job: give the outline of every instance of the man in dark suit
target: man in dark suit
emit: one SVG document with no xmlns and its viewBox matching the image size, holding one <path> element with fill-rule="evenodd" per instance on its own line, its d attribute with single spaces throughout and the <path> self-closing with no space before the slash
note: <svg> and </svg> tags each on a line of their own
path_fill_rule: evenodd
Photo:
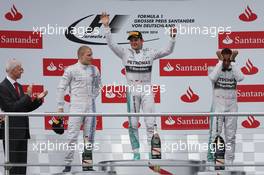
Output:
<svg viewBox="0 0 264 175">
<path fill-rule="evenodd" d="M 42 104 L 42 100 L 47 94 L 46 90 L 39 94 L 36 98 L 32 100 L 32 85 L 29 86 L 26 93 L 24 93 L 21 84 L 17 83 L 17 79 L 20 79 L 23 72 L 24 71 L 21 63 L 15 59 L 12 59 L 7 62 L 6 67 L 7 76 L 0 84 L 0 108 L 5 112 L 30 112 L 38 108 Z M 28 116 L 9 116 L 9 145 L 10 163 L 18 163 L 27 164 L 27 149 L 28 139 L 30 139 L 29 126 L 29 120 Z M 20 167 L 11 167 L 10 172 L 11 175 L 16 174 L 26 174 L 26 167 Z M 4 119 L 2 119 L 0 133 L 0 139 L 3 139 L 3 143 L 5 142 L 4 137 Z"/>
</svg>

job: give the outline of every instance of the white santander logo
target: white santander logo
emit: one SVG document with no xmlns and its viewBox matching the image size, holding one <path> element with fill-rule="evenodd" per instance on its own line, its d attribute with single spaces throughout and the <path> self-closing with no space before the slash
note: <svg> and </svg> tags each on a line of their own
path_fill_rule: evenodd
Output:
<svg viewBox="0 0 264 175">
<path fill-rule="evenodd" d="M 233 42 L 233 40 L 227 35 L 226 37 L 222 42 L 225 44 L 232 44 Z"/>
<path fill-rule="evenodd" d="M 163 67 L 163 69 L 164 71 L 169 72 L 174 70 L 174 68 L 170 65 L 169 61 L 165 67 Z"/>
<path fill-rule="evenodd" d="M 51 125 L 53 124 L 53 123 L 52 119 L 51 119 L 47 122 Z"/>
<path fill-rule="evenodd" d="M 168 117 L 168 118 L 165 122 L 166 125 L 174 125 L 175 124 L 175 120 L 172 119 L 172 117 Z"/>
<path fill-rule="evenodd" d="M 110 99 L 113 98 L 115 98 L 117 96 L 111 91 L 107 92 L 106 93 L 106 97 Z"/>
<path fill-rule="evenodd" d="M 47 68 L 48 71 L 53 71 L 57 70 L 57 68 L 52 61 L 49 66 Z"/>
</svg>

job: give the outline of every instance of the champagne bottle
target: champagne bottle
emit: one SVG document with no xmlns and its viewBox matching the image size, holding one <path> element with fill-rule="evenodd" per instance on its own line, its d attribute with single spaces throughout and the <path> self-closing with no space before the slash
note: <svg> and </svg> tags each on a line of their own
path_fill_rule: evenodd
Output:
<svg viewBox="0 0 264 175">
<path fill-rule="evenodd" d="M 225 170 L 225 165 L 224 167 L 225 159 L 225 143 L 223 138 L 219 135 L 217 135 L 214 141 L 215 149 L 214 160 L 215 158 L 215 170 Z"/>
<path fill-rule="evenodd" d="M 155 123 L 154 128 L 154 133 L 151 140 L 151 158 L 154 159 L 161 159 L 161 141 L 159 135 L 157 131 L 157 126 Z"/>
<path fill-rule="evenodd" d="M 93 170 L 92 163 L 93 165 L 92 150 L 92 146 L 89 142 L 87 137 L 85 137 L 84 140 L 84 150 L 82 154 L 82 167 L 83 171 L 91 171 Z"/>
</svg>

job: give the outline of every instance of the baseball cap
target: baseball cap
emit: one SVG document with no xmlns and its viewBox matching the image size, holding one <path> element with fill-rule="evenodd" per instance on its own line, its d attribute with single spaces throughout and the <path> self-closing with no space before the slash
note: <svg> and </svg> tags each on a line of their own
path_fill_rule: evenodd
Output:
<svg viewBox="0 0 264 175">
<path fill-rule="evenodd" d="M 127 39 L 130 40 L 132 38 L 138 38 L 143 39 L 141 32 L 137 31 L 133 31 L 129 32 L 129 35 Z"/>
</svg>

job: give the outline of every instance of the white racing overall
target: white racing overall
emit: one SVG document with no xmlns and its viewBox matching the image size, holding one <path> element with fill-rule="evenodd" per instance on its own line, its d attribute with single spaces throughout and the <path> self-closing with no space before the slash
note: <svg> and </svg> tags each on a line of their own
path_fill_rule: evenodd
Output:
<svg viewBox="0 0 264 175">
<path fill-rule="evenodd" d="M 241 71 L 237 67 L 233 61 L 228 70 L 223 70 L 222 67 L 223 62 L 220 60 L 211 73 L 210 69 L 209 67 L 210 74 L 209 72 L 209 77 L 212 82 L 213 89 L 213 93 L 212 112 L 238 112 L 237 97 L 237 92 L 236 88 L 237 86 L 237 82 L 243 81 L 244 77 Z M 234 159 L 235 147 L 236 139 L 237 121 L 237 117 L 233 116 L 218 116 L 214 117 L 211 117 L 210 132 L 209 144 L 213 143 L 216 136 L 222 134 L 222 128 L 224 125 L 225 137 L 225 145 L 229 145 L 230 149 L 226 147 L 226 151 L 225 158 L 227 162 L 232 163 Z M 212 156 L 209 150 L 208 155 L 208 161 L 212 161 Z"/>
<path fill-rule="evenodd" d="M 152 69 L 153 61 L 168 55 L 172 53 L 174 48 L 175 43 L 175 39 L 171 39 L 167 47 L 163 50 L 157 50 L 146 48 L 141 49 L 139 53 L 136 53 L 136 51 L 130 48 L 123 48 L 114 43 L 111 35 L 110 28 L 105 28 L 105 34 L 108 45 L 113 52 L 121 59 L 124 66 L 126 70 L 126 77 L 128 85 L 127 92 L 127 108 L 128 112 L 135 113 L 139 113 L 141 108 L 144 113 L 154 113 L 154 97 L 153 93 L 149 87 L 151 87 L 151 73 Z M 129 117 L 129 135 L 131 144 L 134 151 L 139 149 L 140 147 L 138 131 L 138 125 L 139 117 Z M 156 121 L 155 117 L 144 117 L 147 133 L 147 140 L 149 145 L 154 132 L 154 125 Z M 136 90 L 140 89 L 140 85 L 142 90 Z"/>
<path fill-rule="evenodd" d="M 92 65 L 84 65 L 79 62 L 75 64 L 68 67 L 65 71 L 59 84 L 58 89 L 58 108 L 63 108 L 64 104 L 64 97 L 67 87 L 69 87 L 69 92 L 71 97 L 70 108 L 70 113 L 96 113 L 95 99 L 98 95 L 100 91 L 101 79 L 99 71 L 96 66 Z M 74 149 L 74 145 L 77 149 L 77 141 L 81 125 L 83 124 L 83 136 L 88 138 L 89 141 L 92 145 L 94 141 L 94 136 L 96 125 L 96 116 L 88 117 L 81 116 L 79 117 L 69 117 L 68 130 L 68 135 L 69 141 L 67 153 L 65 159 L 65 163 L 69 164 L 73 161 L 74 155 L 75 150 Z"/>
</svg>

